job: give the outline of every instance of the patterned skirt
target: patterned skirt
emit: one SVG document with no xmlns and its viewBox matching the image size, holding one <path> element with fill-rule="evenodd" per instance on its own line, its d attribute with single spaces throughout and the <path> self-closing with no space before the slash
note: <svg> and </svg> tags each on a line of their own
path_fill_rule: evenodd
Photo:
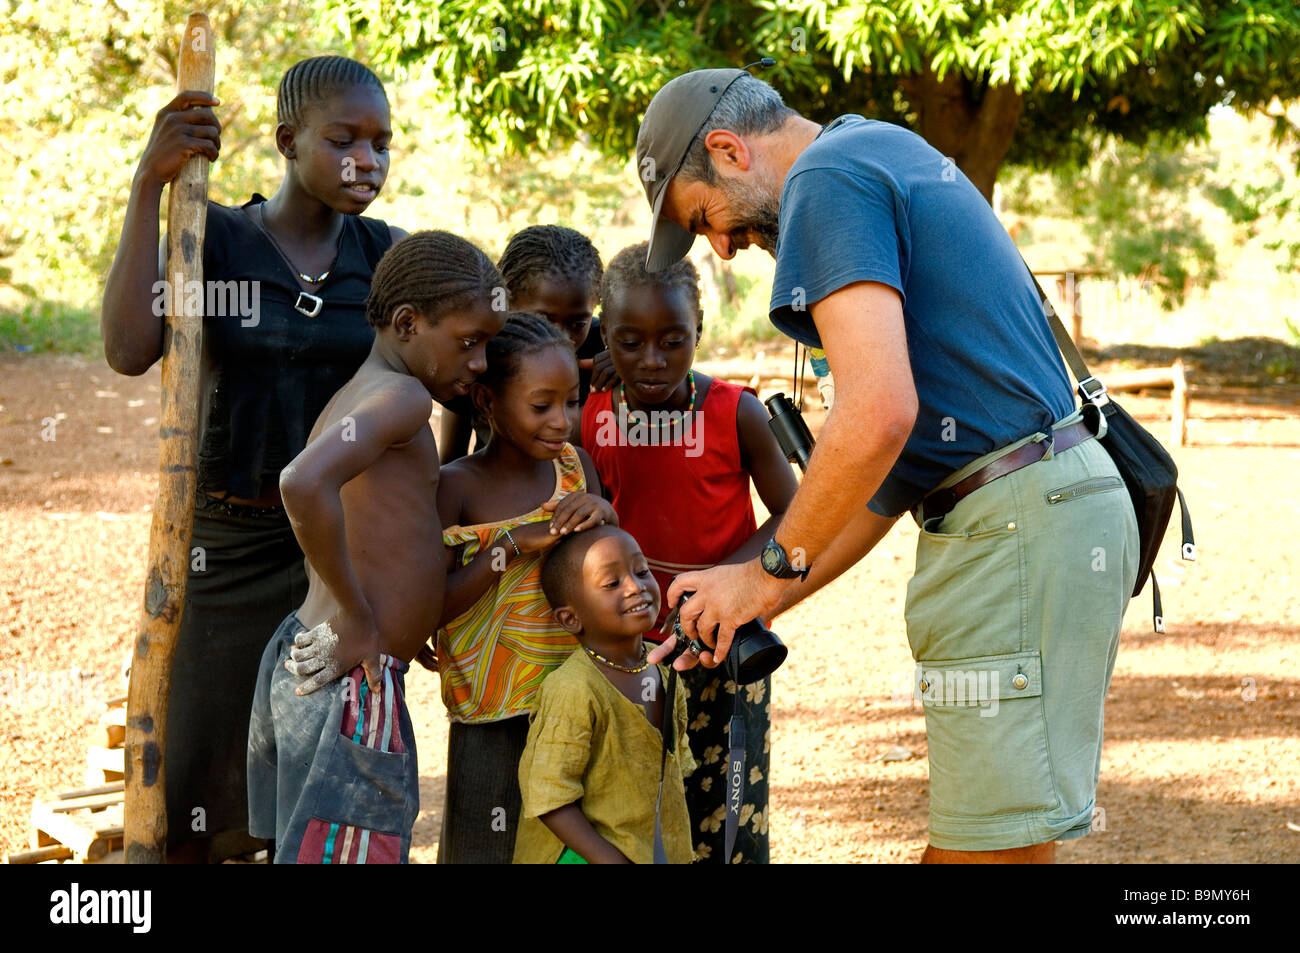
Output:
<svg viewBox="0 0 1300 953">
<path fill-rule="evenodd" d="M 724 864 L 727 769 L 730 720 L 733 714 L 737 687 L 724 665 L 712 670 L 700 666 L 679 674 L 682 688 L 687 692 L 688 730 L 692 754 L 699 767 L 684 781 L 697 863 Z M 740 713 L 744 719 L 746 734 L 744 781 L 738 830 L 732 863 L 769 863 L 768 818 L 768 798 L 770 754 L 770 677 L 741 687 Z"/>
</svg>

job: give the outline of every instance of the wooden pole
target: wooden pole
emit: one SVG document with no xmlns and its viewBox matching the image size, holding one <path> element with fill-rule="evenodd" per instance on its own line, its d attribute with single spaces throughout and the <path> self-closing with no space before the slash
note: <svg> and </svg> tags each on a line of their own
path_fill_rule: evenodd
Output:
<svg viewBox="0 0 1300 953">
<path fill-rule="evenodd" d="M 169 188 L 166 280 L 169 284 L 163 342 L 158 491 L 153 511 L 142 620 L 131 663 L 126 738 L 124 827 L 126 863 L 163 863 L 166 855 L 167 831 L 164 762 L 168 701 L 172 660 L 183 612 L 189 564 L 196 479 L 202 308 L 187 308 L 185 303 L 205 299 L 205 294 L 185 295 L 186 288 L 203 288 L 202 251 L 205 229 L 209 161 L 201 155 L 191 156 Z M 215 68 L 214 37 L 206 14 L 190 13 L 181 40 L 177 91 L 213 92 Z"/>
<path fill-rule="evenodd" d="M 1190 403 L 1185 368 L 1182 359 L 1178 357 L 1171 368 L 1173 388 L 1171 422 L 1171 439 L 1174 445 L 1181 447 L 1187 444 L 1187 420 L 1189 415 Z"/>
<path fill-rule="evenodd" d="M 1078 347 L 1082 345 L 1083 335 L 1082 328 L 1083 318 L 1079 298 L 1079 292 L 1077 287 L 1078 277 L 1075 272 L 1068 272 L 1066 278 L 1066 284 L 1068 291 L 1068 305 L 1071 319 L 1072 339 Z"/>
<path fill-rule="evenodd" d="M 1150 368 L 1104 374 L 1104 381 L 1108 389 L 1113 392 L 1142 390 L 1148 388 L 1172 387 L 1170 444 L 1177 446 L 1185 446 L 1187 441 L 1187 422 L 1190 411 L 1190 398 L 1185 365 L 1180 357 L 1171 367 Z"/>
<path fill-rule="evenodd" d="M 1077 274 L 1071 270 L 1059 274 L 1056 282 L 1060 299 L 1064 303 L 1065 315 L 1069 322 L 1071 336 L 1076 345 L 1080 345 L 1082 337 L 1082 314 L 1078 308 L 1077 293 Z"/>
</svg>

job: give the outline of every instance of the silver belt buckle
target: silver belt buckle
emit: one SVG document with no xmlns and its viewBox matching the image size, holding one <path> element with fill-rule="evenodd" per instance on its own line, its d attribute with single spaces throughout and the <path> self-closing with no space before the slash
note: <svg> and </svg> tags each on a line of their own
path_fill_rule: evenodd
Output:
<svg viewBox="0 0 1300 953">
<path fill-rule="evenodd" d="M 308 293 L 304 291 L 300 291 L 293 308 L 308 317 L 316 317 L 320 312 L 323 305 L 323 299 L 317 296 Z"/>
</svg>

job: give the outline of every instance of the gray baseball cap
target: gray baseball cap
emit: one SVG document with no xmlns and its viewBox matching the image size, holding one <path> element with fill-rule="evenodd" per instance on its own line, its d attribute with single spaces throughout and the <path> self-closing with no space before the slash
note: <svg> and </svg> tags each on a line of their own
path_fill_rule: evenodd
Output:
<svg viewBox="0 0 1300 953">
<path fill-rule="evenodd" d="M 637 139 L 637 169 L 652 210 L 652 221 L 646 265 L 648 271 L 657 272 L 685 257 L 694 242 L 694 234 L 674 222 L 661 218 L 661 210 L 669 184 L 680 169 L 695 138 L 726 91 L 746 71 L 737 68 L 695 70 L 672 79 L 656 93 L 646 111 L 640 126 Z"/>
</svg>

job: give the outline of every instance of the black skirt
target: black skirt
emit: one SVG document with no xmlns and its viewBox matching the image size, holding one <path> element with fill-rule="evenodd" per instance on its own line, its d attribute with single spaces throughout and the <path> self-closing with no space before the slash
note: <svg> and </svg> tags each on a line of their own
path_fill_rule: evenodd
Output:
<svg viewBox="0 0 1300 953">
<path fill-rule="evenodd" d="M 222 504 L 200 493 L 196 506 L 186 601 L 171 674 L 164 768 L 170 847 L 194 839 L 248 831 L 247 756 L 249 721 L 261 654 L 283 620 L 302 604 L 308 588 L 303 556 L 283 508 L 262 509 Z"/>
</svg>

